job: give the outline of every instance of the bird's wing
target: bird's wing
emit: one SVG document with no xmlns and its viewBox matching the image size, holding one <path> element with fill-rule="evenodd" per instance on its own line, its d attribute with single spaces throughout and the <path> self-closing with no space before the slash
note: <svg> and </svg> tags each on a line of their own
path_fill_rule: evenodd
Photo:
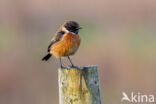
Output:
<svg viewBox="0 0 156 104">
<path fill-rule="evenodd" d="M 52 45 L 61 40 L 63 35 L 66 33 L 64 32 L 60 30 L 61 31 L 56 32 L 56 33 L 48 47 L 48 52 L 49 52 Z"/>
</svg>

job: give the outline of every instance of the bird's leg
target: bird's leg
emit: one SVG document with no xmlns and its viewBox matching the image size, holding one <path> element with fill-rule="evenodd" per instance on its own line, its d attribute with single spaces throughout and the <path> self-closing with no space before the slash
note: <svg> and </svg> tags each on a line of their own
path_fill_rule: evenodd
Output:
<svg viewBox="0 0 156 104">
<path fill-rule="evenodd" d="M 60 64 L 61 69 L 63 69 L 63 67 L 61 57 L 59 58 Z"/>
<path fill-rule="evenodd" d="M 73 68 L 74 66 L 74 65 L 71 60 L 69 56 L 67 56 L 67 57 L 70 62 L 72 66 Z"/>
</svg>

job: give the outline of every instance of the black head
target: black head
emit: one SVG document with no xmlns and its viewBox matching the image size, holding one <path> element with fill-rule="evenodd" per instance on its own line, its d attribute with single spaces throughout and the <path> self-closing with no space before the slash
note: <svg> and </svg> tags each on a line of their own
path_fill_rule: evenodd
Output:
<svg viewBox="0 0 156 104">
<path fill-rule="evenodd" d="M 66 23 L 65 21 L 64 27 L 70 32 L 74 32 L 72 33 L 78 34 L 79 30 L 80 28 L 81 30 L 81 28 L 77 22 L 73 21 L 67 21 Z"/>
</svg>

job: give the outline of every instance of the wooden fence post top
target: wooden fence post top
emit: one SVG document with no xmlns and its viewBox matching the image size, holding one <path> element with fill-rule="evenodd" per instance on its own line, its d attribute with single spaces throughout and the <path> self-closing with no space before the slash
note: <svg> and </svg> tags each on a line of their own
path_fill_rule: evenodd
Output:
<svg viewBox="0 0 156 104">
<path fill-rule="evenodd" d="M 61 68 L 59 68 L 60 70 L 69 69 L 78 69 L 82 70 L 87 69 L 95 69 L 93 68 L 97 69 L 99 67 L 96 65 L 90 65 L 86 66 L 79 66 L 73 67 L 69 66 Z"/>
<path fill-rule="evenodd" d="M 59 69 L 59 98 L 60 104 L 101 104 L 100 91 L 100 86 L 98 70 L 98 66 L 96 65 L 90 65 L 92 66 L 87 66 L 73 67 L 66 67 L 62 69 Z"/>
</svg>

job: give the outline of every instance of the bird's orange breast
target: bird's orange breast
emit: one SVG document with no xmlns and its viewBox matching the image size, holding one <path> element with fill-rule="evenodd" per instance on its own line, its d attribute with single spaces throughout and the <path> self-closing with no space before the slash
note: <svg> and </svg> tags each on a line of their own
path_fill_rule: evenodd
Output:
<svg viewBox="0 0 156 104">
<path fill-rule="evenodd" d="M 80 42 L 81 40 L 79 35 L 78 34 L 66 33 L 62 38 L 62 40 L 61 40 L 53 45 L 52 45 L 50 53 L 57 57 L 61 57 L 73 55 L 77 50 L 79 48 Z"/>
</svg>

